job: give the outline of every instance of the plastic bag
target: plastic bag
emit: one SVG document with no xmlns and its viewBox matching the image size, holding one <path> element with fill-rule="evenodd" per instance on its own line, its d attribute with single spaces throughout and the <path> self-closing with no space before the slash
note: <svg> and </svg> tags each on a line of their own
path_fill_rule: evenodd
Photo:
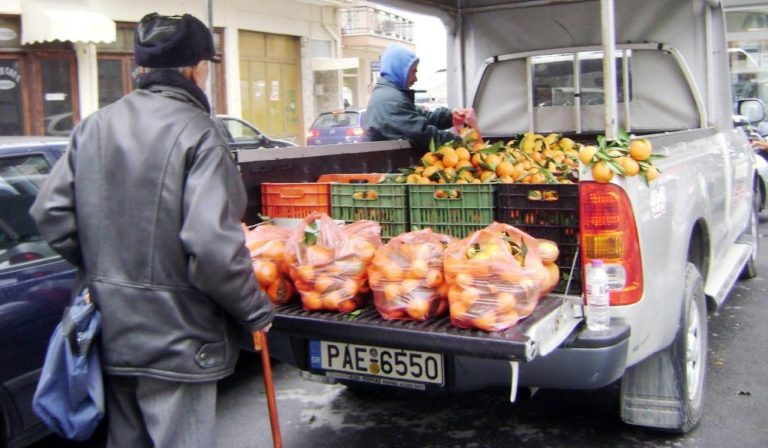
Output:
<svg viewBox="0 0 768 448">
<path fill-rule="evenodd" d="M 447 296 L 447 286 L 444 281 L 443 272 L 443 253 L 446 245 L 453 239 L 449 236 L 435 233 L 428 229 L 401 234 L 392 239 L 384 246 L 377 250 L 369 271 L 369 281 L 373 292 L 374 304 L 382 317 L 389 320 L 401 319 L 422 321 L 445 313 L 448 309 Z"/>
<path fill-rule="evenodd" d="M 380 227 L 375 221 L 360 221 L 348 226 L 338 226 L 327 214 L 311 213 L 292 232 L 287 243 L 289 272 L 300 295 L 304 309 L 337 311 L 347 313 L 356 309 L 364 303 L 363 293 L 367 291 L 367 270 L 377 248 L 381 246 Z"/>
<path fill-rule="evenodd" d="M 514 227 L 499 223 L 494 223 L 484 229 L 475 232 L 463 240 L 449 245 L 444 255 L 444 269 L 448 290 L 449 307 L 452 325 L 462 328 L 476 328 L 488 331 L 500 331 L 511 327 L 532 313 L 538 301 L 541 286 L 549 275 L 541 260 L 536 239 Z"/>
<path fill-rule="evenodd" d="M 260 225 L 251 230 L 246 229 L 246 246 L 249 250 L 253 266 L 254 274 L 260 285 L 266 292 L 274 304 L 281 305 L 287 303 L 296 295 L 289 274 L 286 259 L 286 250 L 285 243 L 288 239 L 291 229 L 270 225 Z"/>
</svg>

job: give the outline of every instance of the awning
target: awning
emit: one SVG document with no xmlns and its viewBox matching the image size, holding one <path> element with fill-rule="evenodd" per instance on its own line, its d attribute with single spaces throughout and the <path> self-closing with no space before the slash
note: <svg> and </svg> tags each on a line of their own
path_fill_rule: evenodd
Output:
<svg viewBox="0 0 768 448">
<path fill-rule="evenodd" d="M 76 5 L 69 5 L 64 1 L 49 2 L 38 0 L 24 0 L 22 4 L 21 43 L 26 44 L 58 40 L 74 42 L 102 42 L 107 43 L 116 41 L 116 23 L 105 15 L 94 10 L 85 7 L 81 1 Z"/>
<path fill-rule="evenodd" d="M 313 71 L 321 71 L 338 70 L 358 68 L 359 64 L 358 58 L 340 58 L 318 57 L 312 57 L 312 65 Z"/>
</svg>

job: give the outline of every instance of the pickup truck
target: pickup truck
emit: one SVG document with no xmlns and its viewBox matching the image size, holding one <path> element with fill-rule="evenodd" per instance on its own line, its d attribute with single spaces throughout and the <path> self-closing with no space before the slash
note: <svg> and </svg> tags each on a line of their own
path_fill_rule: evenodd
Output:
<svg viewBox="0 0 768 448">
<path fill-rule="evenodd" d="M 533 314 L 505 332 L 489 332 L 454 328 L 446 317 L 422 322 L 386 321 L 370 306 L 354 317 L 336 313 L 304 311 L 298 302 L 280 306 L 269 337 L 273 357 L 299 368 L 308 378 L 339 382 L 355 387 L 404 387 L 429 390 L 460 391 L 508 385 L 512 402 L 519 387 L 595 389 L 620 381 L 620 415 L 625 423 L 674 432 L 686 432 L 695 427 L 704 409 L 704 387 L 707 353 L 707 312 L 723 304 L 737 279 L 755 277 L 758 242 L 754 154 L 742 130 L 733 127 L 723 8 L 717 0 L 510 1 L 492 0 L 378 1 L 395 7 L 442 18 L 448 32 L 448 94 L 450 106 L 474 106 L 480 130 L 489 141 L 505 140 L 523 132 L 558 133 L 584 144 L 595 144 L 598 134 L 613 140 L 621 128 L 652 142 L 660 175 L 654 182 L 616 176 L 610 183 L 596 183 L 582 165 L 577 189 L 579 201 L 579 258 L 583 274 L 591 259 L 603 258 L 611 273 L 610 330 L 595 334 L 585 326 L 583 294 L 552 294 L 541 300 Z M 406 140 L 265 150 L 236 155 L 250 199 L 246 223 L 259 223 L 261 183 L 313 181 L 325 173 L 390 172 L 416 164 L 425 148 L 411 148 Z"/>
</svg>

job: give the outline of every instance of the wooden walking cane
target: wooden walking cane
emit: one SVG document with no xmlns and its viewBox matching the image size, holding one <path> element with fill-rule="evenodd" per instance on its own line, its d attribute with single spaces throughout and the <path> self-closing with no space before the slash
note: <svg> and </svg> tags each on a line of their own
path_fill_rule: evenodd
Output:
<svg viewBox="0 0 768 448">
<path fill-rule="evenodd" d="M 273 443 L 275 448 L 282 448 L 282 443 L 278 417 L 273 380 L 271 365 L 267 342 L 266 334 L 262 331 L 257 331 L 252 333 L 255 350 L 261 350 L 264 382 L 267 396 L 267 401 L 272 433 Z"/>
</svg>

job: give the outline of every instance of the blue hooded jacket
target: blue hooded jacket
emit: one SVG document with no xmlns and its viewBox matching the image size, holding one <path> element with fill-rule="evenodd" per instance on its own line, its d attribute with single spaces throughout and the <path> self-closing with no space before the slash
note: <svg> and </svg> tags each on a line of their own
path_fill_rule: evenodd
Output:
<svg viewBox="0 0 768 448">
<path fill-rule="evenodd" d="M 411 51 L 399 45 L 389 45 L 385 50 L 381 58 L 381 76 L 389 80 L 399 88 L 405 90 L 409 89 L 408 82 L 408 74 L 413 64 L 418 61 L 417 56 Z"/>
<path fill-rule="evenodd" d="M 385 50 L 381 59 L 381 74 L 371 95 L 367 108 L 365 119 L 366 133 L 372 141 L 408 139 L 414 149 L 427 150 L 432 141 L 436 146 L 452 140 L 459 140 L 458 136 L 447 130 L 452 126 L 452 113 L 448 108 L 442 107 L 429 111 L 414 104 L 414 91 L 408 88 L 408 72 L 418 59 L 412 51 L 397 45 L 390 45 Z"/>
</svg>

